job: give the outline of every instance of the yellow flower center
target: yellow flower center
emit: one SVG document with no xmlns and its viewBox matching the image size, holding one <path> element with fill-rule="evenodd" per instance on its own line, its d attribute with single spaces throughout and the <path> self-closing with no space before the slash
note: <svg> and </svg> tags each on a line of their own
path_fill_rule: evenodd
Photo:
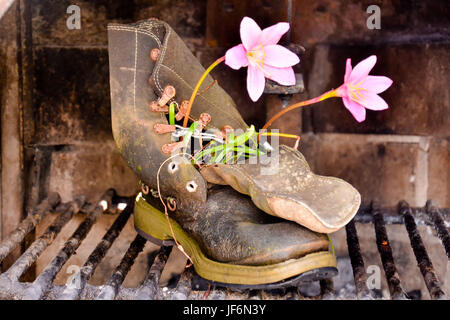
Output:
<svg viewBox="0 0 450 320">
<path fill-rule="evenodd" d="M 361 91 L 367 91 L 367 89 L 362 87 L 360 87 L 363 82 L 365 79 L 364 77 L 358 84 L 348 83 L 348 89 L 350 98 L 356 102 L 360 103 L 366 98 Z"/>
<path fill-rule="evenodd" d="M 261 70 L 263 66 L 263 61 L 266 56 L 263 45 L 260 42 L 260 44 L 251 50 L 249 51 L 247 51 L 247 58 L 252 62 L 260 66 Z"/>
</svg>

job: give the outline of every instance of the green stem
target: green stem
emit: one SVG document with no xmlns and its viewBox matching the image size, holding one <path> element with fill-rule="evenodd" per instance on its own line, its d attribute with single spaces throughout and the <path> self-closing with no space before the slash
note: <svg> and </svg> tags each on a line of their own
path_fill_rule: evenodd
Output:
<svg viewBox="0 0 450 320">
<path fill-rule="evenodd" d="M 304 101 L 297 103 L 286 108 L 282 110 L 276 114 L 266 123 L 262 129 L 263 130 L 267 129 L 271 124 L 283 115 L 288 112 L 297 108 L 313 104 L 324 100 L 333 97 L 337 97 L 337 93 L 336 90 L 331 90 L 317 97 Z"/>
<path fill-rule="evenodd" d="M 223 56 L 215 61 L 214 63 L 209 66 L 200 79 L 197 84 L 190 98 L 187 110 L 184 119 L 183 123 L 183 127 L 187 127 L 188 122 L 190 113 L 192 108 L 192 106 L 198 91 L 202 83 L 206 77 L 210 72 L 212 69 L 225 60 L 225 56 Z"/>
</svg>

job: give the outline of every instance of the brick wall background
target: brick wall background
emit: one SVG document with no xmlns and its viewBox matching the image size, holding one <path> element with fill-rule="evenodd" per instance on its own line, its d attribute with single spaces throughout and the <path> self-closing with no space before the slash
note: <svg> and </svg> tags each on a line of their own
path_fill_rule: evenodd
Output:
<svg viewBox="0 0 450 320">
<path fill-rule="evenodd" d="M 395 205 L 399 199 L 405 199 L 412 205 L 422 205 L 431 197 L 441 206 L 449 206 L 450 169 L 448 151 L 450 131 L 449 104 L 449 43 L 448 6 L 445 1 L 316 1 L 293 1 L 291 42 L 303 45 L 306 50 L 297 71 L 303 73 L 306 90 L 304 94 L 294 96 L 290 102 L 316 96 L 342 83 L 346 57 L 352 58 L 353 65 L 373 53 L 379 57 L 373 73 L 389 76 L 395 83 L 383 96 L 391 107 L 385 112 L 368 112 L 366 121 L 358 125 L 339 99 L 327 100 L 317 105 L 293 112 L 275 124 L 283 131 L 302 134 L 301 150 L 317 173 L 345 178 L 360 190 L 364 201 L 377 200 L 386 205 Z M 24 140 L 29 145 L 60 146 L 52 154 L 52 163 L 57 164 L 60 159 L 66 159 L 72 164 L 63 169 L 65 177 L 85 176 L 82 172 L 101 172 L 107 176 L 113 167 L 118 168 L 119 176 L 115 173 L 94 189 L 100 191 L 109 184 L 126 194 L 133 193 L 136 180 L 117 156 L 111 138 L 106 24 L 111 21 L 126 23 L 154 16 L 169 22 L 182 37 L 205 66 L 224 53 L 225 49 L 239 42 L 238 25 L 242 15 L 252 16 L 263 27 L 287 19 L 287 1 L 257 1 L 250 4 L 236 1 L 124 1 L 78 1 L 81 11 L 81 30 L 67 30 L 65 10 L 73 1 L 30 1 L 33 96 L 28 115 L 29 120 Z M 261 127 L 279 105 L 279 98 L 267 96 L 254 105 L 245 92 L 245 70 L 236 72 L 221 66 L 214 74 L 222 85 L 235 99 L 244 117 L 249 122 Z M 61 184 L 61 171 L 56 164 L 50 171 L 50 186 L 63 194 L 63 198 L 72 198 L 74 193 L 92 189 L 88 182 L 74 178 L 70 187 L 66 178 Z M 381 30 L 369 30 L 366 26 L 366 7 L 375 3 L 381 7 Z M 90 148 L 92 143 L 100 143 L 104 148 Z"/>
<path fill-rule="evenodd" d="M 111 135 L 107 41 L 106 26 L 109 22 L 129 23 L 152 17 L 168 21 L 206 67 L 228 48 L 240 42 L 238 28 L 242 15 L 252 16 L 263 28 L 280 21 L 288 21 L 289 1 L 137 0 L 132 1 L 76 0 L 17 0 L 1 21 L 0 75 L 2 111 L 2 186 L 14 183 L 5 173 L 5 163 L 10 165 L 25 178 L 22 186 L 2 189 L 1 223 L 4 236 L 21 220 L 16 213 L 22 209 L 10 201 L 24 201 L 24 214 L 50 191 L 58 191 L 64 202 L 84 193 L 90 201 L 96 199 L 111 186 L 124 195 L 132 195 L 138 189 L 138 181 L 117 152 Z M 390 206 L 405 198 L 412 206 L 423 206 L 427 199 L 434 199 L 440 207 L 450 207 L 449 111 L 450 27 L 448 19 L 450 9 L 447 1 L 384 0 L 344 1 L 322 0 L 318 1 L 296 0 L 292 2 L 290 41 L 304 46 L 306 50 L 296 71 L 303 74 L 306 91 L 292 96 L 290 103 L 314 97 L 342 83 L 346 58 L 352 58 L 353 65 L 371 54 L 378 55 L 378 62 L 372 73 L 386 75 L 394 80 L 393 86 L 381 96 L 391 105 L 389 110 L 381 112 L 368 112 L 366 121 L 360 124 L 355 121 L 339 99 L 329 100 L 303 110 L 297 110 L 274 124 L 284 132 L 302 134 L 300 149 L 316 173 L 340 177 L 355 185 L 363 197 L 363 202 L 377 200 L 384 206 Z M 235 100 L 245 120 L 259 127 L 282 106 L 278 96 L 265 96 L 255 104 L 249 100 L 245 86 L 246 70 L 233 71 L 223 66 L 213 71 L 213 75 Z M 68 30 L 66 26 L 66 9 L 71 3 L 81 7 L 81 30 Z M 381 30 L 369 30 L 366 26 L 366 9 L 371 3 L 381 7 Z M 81 249 L 68 265 L 82 261 L 90 251 Z M 14 141 L 7 135 L 12 126 L 4 126 L 11 118 L 16 123 Z M 106 268 L 105 264 L 94 276 L 93 281 L 100 283 Z M 118 241 L 117 250 L 123 250 L 133 236 Z M 404 267 L 415 263 L 410 251 L 409 258 L 401 257 Z M 372 263 L 380 265 L 380 261 L 372 261 L 375 246 L 364 255 Z M 110 265 L 115 265 L 114 246 L 109 254 Z M 343 240 L 342 235 L 335 234 L 336 248 Z M 440 275 L 445 275 L 445 260 L 439 270 Z M 56 243 L 53 249 L 49 248 L 48 257 L 59 248 Z M 18 155 L 16 160 L 5 157 L 12 152 Z M 38 268 L 44 267 L 47 261 L 40 260 Z M 103 234 L 104 230 L 93 230 L 92 234 Z M 405 273 L 406 284 L 412 278 Z M 412 282 L 410 288 L 422 285 Z M 402 248 L 403 239 L 396 244 Z"/>
<path fill-rule="evenodd" d="M 351 57 L 353 65 L 371 54 L 377 54 L 378 61 L 372 73 L 390 77 L 395 84 L 381 96 L 389 103 L 390 108 L 382 112 L 368 111 L 366 122 L 357 124 L 339 99 L 325 101 L 309 110 L 303 126 L 308 128 L 302 147 L 306 157 L 311 160 L 312 167 L 319 173 L 339 176 L 354 184 L 362 193 L 364 201 L 377 200 L 386 205 L 395 205 L 401 197 L 413 205 L 422 206 L 427 199 L 434 198 L 441 207 L 449 206 L 450 194 L 450 162 L 449 152 L 450 118 L 449 89 L 450 78 L 449 23 L 443 15 L 449 12 L 449 5 L 443 1 L 323 1 L 316 2 L 297 1 L 294 25 L 294 40 L 306 46 L 308 55 L 304 60 L 306 70 L 304 74 L 308 94 L 312 97 L 332 88 L 339 86 L 343 79 L 345 59 Z M 368 15 L 365 10 L 370 4 L 377 4 L 381 9 L 381 30 L 370 30 L 365 26 Z"/>
</svg>

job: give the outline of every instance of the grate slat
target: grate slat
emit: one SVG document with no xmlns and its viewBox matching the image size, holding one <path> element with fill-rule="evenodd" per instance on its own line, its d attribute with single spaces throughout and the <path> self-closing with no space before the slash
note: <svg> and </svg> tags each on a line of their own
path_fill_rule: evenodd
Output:
<svg viewBox="0 0 450 320">
<path fill-rule="evenodd" d="M 375 230 L 377 247 L 381 258 L 383 267 L 388 285 L 390 293 L 392 299 L 397 300 L 407 299 L 404 289 L 402 287 L 401 283 L 394 260 L 384 221 L 379 205 L 375 203 L 372 203 L 372 209 L 373 221 Z"/>
<path fill-rule="evenodd" d="M 24 219 L 13 232 L 8 235 L 0 244 L 0 264 L 6 256 L 20 244 L 28 233 L 33 230 L 36 225 L 52 210 L 60 203 L 60 198 L 59 194 L 55 193 L 50 193 L 49 196 L 40 203 L 33 212 Z"/>
<path fill-rule="evenodd" d="M 137 234 L 106 283 L 100 287 L 87 283 L 127 223 L 134 207 L 134 197 L 119 197 L 112 188 L 102 196 L 100 202 L 92 204 L 86 203 L 84 196 L 67 203 L 60 203 L 59 194 L 49 194 L 17 228 L 0 243 L 0 261 L 22 242 L 26 235 L 51 211 L 55 211 L 59 214 L 41 237 L 34 241 L 6 272 L 0 275 L 0 299 L 96 299 L 100 300 L 119 299 L 232 299 L 340 299 L 334 291 L 334 283 L 332 279 L 320 280 L 320 296 L 303 297 L 295 287 L 269 290 L 245 290 L 239 291 L 213 286 L 192 288 L 196 276 L 193 268 L 186 269 L 180 276 L 175 289 L 160 288 L 159 281 L 173 247 L 163 247 L 149 255 L 147 276 L 138 288 L 126 288 L 122 287 L 124 281 L 146 243 L 146 239 Z M 346 226 L 347 244 L 358 299 L 374 299 L 375 292 L 367 287 L 367 275 L 361 250 L 355 223 L 374 224 L 376 241 L 390 293 L 392 299 L 405 299 L 409 298 L 403 289 L 393 257 L 392 248 L 386 229 L 386 224 L 404 224 L 421 273 L 432 299 L 446 299 L 417 227 L 421 225 L 434 228 L 443 246 L 448 259 L 450 259 L 450 238 L 448 230 L 448 219 L 450 210 L 438 208 L 432 201 L 428 201 L 425 207 L 411 208 L 404 200 L 397 207 L 381 208 L 378 203 L 372 203 L 368 206 L 362 206 L 353 220 Z M 79 247 L 101 214 L 115 214 L 119 215 L 85 262 L 79 273 L 73 278 L 79 281 L 66 285 L 54 285 L 53 281 L 66 263 Z M 39 257 L 77 212 L 87 215 L 58 253 L 32 283 L 20 282 L 19 278 Z M 124 211 L 118 204 L 127 201 L 127 205 Z"/>
<path fill-rule="evenodd" d="M 171 300 L 186 300 L 188 297 L 191 291 L 193 274 L 193 268 L 191 267 L 182 272 L 179 280 L 177 284 L 176 288 L 169 296 Z"/>
<path fill-rule="evenodd" d="M 442 291 L 440 283 L 436 275 L 434 268 L 424 245 L 413 216 L 411 208 L 406 201 L 401 201 L 398 206 L 400 214 L 404 217 L 405 226 L 409 236 L 411 245 L 414 253 L 420 270 L 422 274 L 426 285 L 432 299 L 446 299 L 444 292 Z"/>
<path fill-rule="evenodd" d="M 167 261 L 171 251 L 173 247 L 169 246 L 162 246 L 160 250 L 156 256 L 153 263 L 149 263 L 151 266 L 147 276 L 140 288 L 138 290 L 136 297 L 137 300 L 151 300 L 156 298 L 154 297 L 158 297 L 159 289 L 158 283 L 161 276 L 162 271 Z"/>
<path fill-rule="evenodd" d="M 113 300 L 116 296 L 126 276 L 134 263 L 135 259 L 143 249 L 145 245 L 146 240 L 139 235 L 136 235 L 135 239 L 134 239 L 129 248 L 123 257 L 120 263 L 115 270 L 113 274 L 101 291 L 97 298 L 99 300 Z"/>
<path fill-rule="evenodd" d="M 324 300 L 331 300 L 335 298 L 334 291 L 334 283 L 332 278 L 328 278 L 330 279 L 324 279 L 319 281 L 320 285 L 320 291 L 321 295 Z"/>
<path fill-rule="evenodd" d="M 17 281 L 20 277 L 36 260 L 39 256 L 54 240 L 66 223 L 71 219 L 74 214 L 78 212 L 85 202 L 84 197 L 80 197 L 70 203 L 65 211 L 55 219 L 55 220 L 39 238 L 31 244 L 31 245 L 3 275 L 7 277 L 13 282 Z"/>
<path fill-rule="evenodd" d="M 55 257 L 36 279 L 30 287 L 24 292 L 24 299 L 31 300 L 40 299 L 51 285 L 56 276 L 63 266 L 75 252 L 82 242 L 99 216 L 104 210 L 99 204 L 95 205 L 90 205 L 86 212 L 87 216 L 74 232 L 69 240 L 67 240 L 64 246 Z M 106 195 L 101 199 L 107 201 L 111 199 L 112 194 L 104 194 Z"/>
<path fill-rule="evenodd" d="M 75 300 L 79 297 L 86 284 L 94 272 L 96 268 L 118 236 L 127 222 L 134 208 L 134 200 L 132 197 L 127 203 L 126 207 L 120 214 L 106 233 L 101 241 L 90 255 L 80 271 L 78 285 L 74 286 L 66 286 L 63 292 L 57 299 L 60 300 Z"/>
<path fill-rule="evenodd" d="M 442 243 L 446 252 L 447 258 L 450 259 L 450 236 L 448 230 L 445 225 L 443 217 L 439 209 L 433 201 L 429 200 L 426 204 L 426 211 L 432 221 L 438 236 Z"/>
<path fill-rule="evenodd" d="M 352 219 L 346 226 L 347 242 L 348 250 L 352 266 L 355 283 L 357 298 L 366 300 L 367 299 L 373 299 L 372 293 L 371 293 L 366 284 L 367 279 L 367 275 L 365 270 L 364 263 L 361 253 L 360 248 L 358 237 L 354 221 Z"/>
<path fill-rule="evenodd" d="M 74 232 L 68 241 L 67 240 L 64 246 L 57 255 L 42 272 L 25 292 L 23 298 L 29 300 L 41 299 L 45 292 L 51 285 L 56 276 L 63 266 L 76 251 L 83 241 L 100 214 L 104 212 L 105 209 L 99 204 L 90 204 L 85 212 L 86 212 L 87 216 Z M 106 203 L 110 203 L 114 194 L 114 190 L 109 190 L 102 196 L 100 201 L 105 201 Z"/>
</svg>

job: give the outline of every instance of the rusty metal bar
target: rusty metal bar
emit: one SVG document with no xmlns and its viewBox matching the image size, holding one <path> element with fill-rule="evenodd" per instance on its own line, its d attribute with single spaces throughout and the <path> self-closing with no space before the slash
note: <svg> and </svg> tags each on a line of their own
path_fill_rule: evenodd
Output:
<svg viewBox="0 0 450 320">
<path fill-rule="evenodd" d="M 373 299 L 372 293 L 371 293 L 366 284 L 367 279 L 367 275 L 365 269 L 364 262 L 361 254 L 359 242 L 357 233 L 355 225 L 353 220 L 346 225 L 346 229 L 348 250 L 352 266 L 355 283 L 357 298 L 360 299 Z"/>
<path fill-rule="evenodd" d="M 98 265 L 121 232 L 128 220 L 134 208 L 134 198 L 130 198 L 125 209 L 123 211 L 114 222 L 106 233 L 101 241 L 88 258 L 88 259 L 81 269 L 79 276 L 79 284 L 75 286 L 66 286 L 63 292 L 57 299 L 60 300 L 74 300 L 78 298 Z"/>
<path fill-rule="evenodd" d="M 334 283 L 332 278 L 328 278 L 330 279 L 323 279 L 319 281 L 320 285 L 320 291 L 321 293 L 322 299 L 327 300 L 331 300 L 335 298 L 334 291 Z"/>
<path fill-rule="evenodd" d="M 153 256 L 149 256 L 149 265 L 151 265 L 147 276 L 143 283 L 138 290 L 136 297 L 137 300 L 152 300 L 158 296 L 158 291 L 159 285 L 158 285 L 162 271 L 167 261 L 171 251 L 173 247 L 169 246 L 162 246 L 153 262 Z"/>
<path fill-rule="evenodd" d="M 416 224 L 412 215 L 412 210 L 406 201 L 401 201 L 398 206 L 400 215 L 403 215 L 406 228 L 419 268 L 423 276 L 426 285 L 432 299 L 447 299 L 443 291 L 442 291 L 440 283 L 436 275 L 434 268 L 424 245 Z"/>
<path fill-rule="evenodd" d="M 181 274 L 180 278 L 174 291 L 170 296 L 171 300 L 186 300 L 188 297 L 191 291 L 192 285 L 193 271 L 193 267 L 184 270 Z"/>
<path fill-rule="evenodd" d="M 146 241 L 144 238 L 137 234 L 132 243 L 119 264 L 105 286 L 102 289 L 96 300 L 113 300 L 116 296 L 126 276 L 134 263 L 135 259 L 143 249 L 145 245 Z"/>
<path fill-rule="evenodd" d="M 225 300 L 227 295 L 226 289 L 224 288 L 218 288 L 212 287 L 210 293 L 203 299 L 212 300 Z"/>
<path fill-rule="evenodd" d="M 404 224 L 403 216 L 400 215 L 397 207 L 383 207 L 382 210 L 383 218 L 386 224 Z M 373 219 L 370 205 L 362 205 L 358 211 L 354 218 L 354 222 L 359 223 L 371 224 Z M 428 215 L 426 211 L 423 207 L 414 207 L 412 213 L 417 225 L 422 225 L 433 226 L 433 223 Z M 444 221 L 450 217 L 450 208 L 438 208 L 441 215 L 441 218 L 445 227 L 448 227 L 448 222 Z"/>
<path fill-rule="evenodd" d="M 450 259 L 450 236 L 448 230 L 445 225 L 444 220 L 440 211 L 433 201 L 429 200 L 426 204 L 426 211 L 432 221 L 437 234 L 441 241 L 443 245 L 446 252 L 447 258 Z"/>
<path fill-rule="evenodd" d="M 384 270 L 390 293 L 392 299 L 398 300 L 403 299 L 407 299 L 405 292 L 402 287 L 395 263 L 393 258 L 392 251 L 385 227 L 385 223 L 380 208 L 378 204 L 372 203 L 372 209 L 373 221 L 375 230 L 377 247 L 381 258 Z"/>
<path fill-rule="evenodd" d="M 299 292 L 298 287 L 290 287 L 292 288 L 287 288 L 286 291 L 285 300 L 298 300 L 302 297 L 301 296 Z"/>
<path fill-rule="evenodd" d="M 87 216 L 74 232 L 69 240 L 67 240 L 63 248 L 59 252 L 58 254 L 49 264 L 36 279 L 33 283 L 24 293 L 23 299 L 30 300 L 36 300 L 42 298 L 45 292 L 51 285 L 54 279 L 63 266 L 75 252 L 88 233 L 100 214 L 105 211 L 106 208 L 99 204 L 102 201 L 106 201 L 106 203 L 110 203 L 114 194 L 114 190 L 108 190 L 101 198 L 101 200 L 96 204 L 91 204 L 86 212 Z"/>
<path fill-rule="evenodd" d="M 54 240 L 63 227 L 72 217 L 77 212 L 78 212 L 85 202 L 85 197 L 79 197 L 72 202 L 71 202 L 67 209 L 59 216 L 55 220 L 47 229 L 44 234 L 31 245 L 2 276 L 6 276 L 11 282 L 17 282 L 20 276 L 35 262 L 37 258 Z"/>
<path fill-rule="evenodd" d="M 37 224 L 44 217 L 60 203 L 60 198 L 59 194 L 55 193 L 50 193 L 47 198 L 42 201 L 31 214 L 20 223 L 18 227 L 3 240 L 0 244 L 0 262 L 13 250 L 22 242 L 25 237 Z"/>
</svg>

